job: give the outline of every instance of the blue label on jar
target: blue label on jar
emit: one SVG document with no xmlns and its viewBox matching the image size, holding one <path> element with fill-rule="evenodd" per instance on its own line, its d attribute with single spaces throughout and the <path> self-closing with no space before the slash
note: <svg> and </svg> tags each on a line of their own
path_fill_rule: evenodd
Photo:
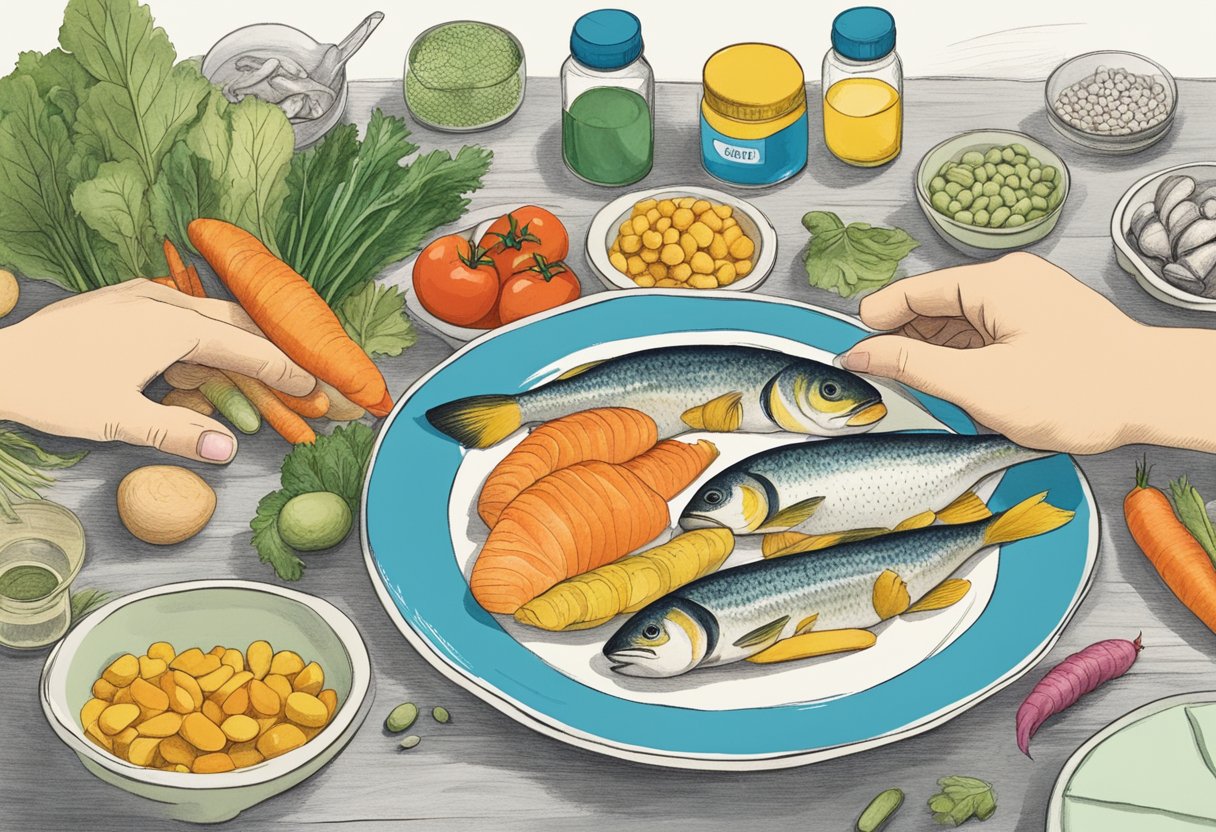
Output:
<svg viewBox="0 0 1216 832">
<path fill-rule="evenodd" d="M 741 139 L 725 135 L 711 126 L 702 113 L 701 120 L 701 138 L 703 167 L 712 175 L 724 181 L 737 184 L 759 186 L 774 184 L 790 177 L 805 167 L 807 160 L 808 128 L 807 116 L 805 112 L 799 119 L 773 134 L 761 139 Z"/>
</svg>

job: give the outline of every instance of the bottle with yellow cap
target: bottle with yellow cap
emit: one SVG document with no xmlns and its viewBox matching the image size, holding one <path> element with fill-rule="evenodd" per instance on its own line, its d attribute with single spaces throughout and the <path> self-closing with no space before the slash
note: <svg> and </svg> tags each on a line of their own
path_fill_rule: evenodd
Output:
<svg viewBox="0 0 1216 832">
<path fill-rule="evenodd" d="M 758 43 L 742 43 L 726 47 L 710 56 L 703 69 L 703 97 L 701 105 L 701 138 L 703 167 L 714 177 L 731 184 L 756 187 L 772 185 L 792 177 L 806 166 L 808 142 L 806 94 L 803 69 L 790 53 L 773 45 Z"/>
</svg>

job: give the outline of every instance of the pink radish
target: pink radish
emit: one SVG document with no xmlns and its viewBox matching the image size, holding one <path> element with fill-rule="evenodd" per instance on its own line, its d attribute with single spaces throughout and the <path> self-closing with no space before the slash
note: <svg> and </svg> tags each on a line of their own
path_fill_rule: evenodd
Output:
<svg viewBox="0 0 1216 832">
<path fill-rule="evenodd" d="M 1098 642 L 1068 657 L 1044 676 L 1022 703 L 1016 714 L 1016 733 L 1018 748 L 1029 757 L 1029 741 L 1047 719 L 1073 705 L 1084 695 L 1127 672 L 1133 665 L 1142 646 L 1139 634 L 1134 642 L 1123 639 L 1114 639 Z"/>
</svg>

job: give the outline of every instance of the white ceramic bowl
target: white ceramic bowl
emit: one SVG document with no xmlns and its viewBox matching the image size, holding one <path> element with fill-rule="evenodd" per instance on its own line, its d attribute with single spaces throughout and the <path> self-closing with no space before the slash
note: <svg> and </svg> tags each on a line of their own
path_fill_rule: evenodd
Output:
<svg viewBox="0 0 1216 832">
<path fill-rule="evenodd" d="M 1011 131 L 985 129 L 966 132 L 938 144 L 923 157 L 916 171 L 914 186 L 917 200 L 923 212 L 938 235 L 955 249 L 969 256 L 982 258 L 1032 245 L 1054 230 L 1068 198 L 1070 189 L 1070 173 L 1064 161 L 1050 149 L 1029 135 Z M 1023 145 L 1045 165 L 1052 165 L 1058 170 L 1063 194 L 1059 204 L 1044 216 L 1016 228 L 990 228 L 960 223 L 936 210 L 930 202 L 929 182 L 945 162 L 959 160 L 964 153 L 973 150 L 983 152 L 995 145 L 1006 145 L 1015 143 Z"/>
<path fill-rule="evenodd" d="M 353 622 L 333 605 L 315 596 L 267 584 L 233 580 L 210 580 L 171 584 L 123 596 L 97 609 L 77 624 L 49 655 L 41 678 L 41 704 L 52 729 L 78 756 L 90 773 L 131 793 L 162 803 L 168 816 L 193 822 L 216 822 L 231 819 L 244 810 L 303 781 L 339 753 L 356 731 L 371 707 L 371 670 L 367 650 Z M 78 717 L 81 708 L 91 696 L 91 685 L 112 660 L 124 653 L 140 654 L 150 643 L 164 639 L 183 651 L 189 646 L 234 645 L 242 649 L 255 639 L 267 639 L 276 649 L 290 649 L 322 666 L 328 686 L 337 691 L 340 705 L 333 719 L 317 736 L 300 748 L 254 766 L 216 774 L 188 774 L 138 767 L 109 753 L 86 738 Z"/>
<path fill-rule="evenodd" d="M 1158 185 L 1168 176 L 1176 174 L 1190 175 L 1198 181 L 1216 179 L 1216 162 L 1197 162 L 1171 167 L 1145 177 L 1131 186 L 1118 202 L 1112 214 L 1111 233 L 1117 261 L 1124 270 L 1131 274 L 1148 294 L 1161 301 L 1179 307 L 1216 313 L 1216 299 L 1200 297 L 1174 286 L 1162 278 L 1128 239 L 1131 217 L 1140 206 L 1154 201 Z"/>
<path fill-rule="evenodd" d="M 1136 53 L 1109 50 L 1092 52 L 1077 56 L 1063 63 L 1052 72 L 1044 86 L 1048 121 L 1057 132 L 1074 142 L 1089 149 L 1112 155 L 1119 155 L 1137 152 L 1161 140 L 1172 127 L 1177 107 L 1178 93 L 1175 79 L 1165 68 L 1148 58 Z M 1168 100 L 1167 112 L 1164 119 L 1154 126 L 1125 135 L 1112 135 L 1084 131 L 1066 122 L 1056 113 L 1053 105 L 1060 93 L 1077 82 L 1093 75 L 1099 66 L 1111 69 L 1124 69 L 1139 75 L 1157 76 L 1165 89 Z"/>
<path fill-rule="evenodd" d="M 759 286 L 772 271 L 777 257 L 777 233 L 771 222 L 758 208 L 746 201 L 719 190 L 693 186 L 664 186 L 626 194 L 605 205 L 593 218 L 586 240 L 586 257 L 592 268 L 605 286 L 611 289 L 645 290 L 615 268 L 609 260 L 609 249 L 616 237 L 620 224 L 630 217 L 634 205 L 641 200 L 696 196 L 713 202 L 732 206 L 736 220 L 743 231 L 754 242 L 753 269 L 748 275 L 721 289 L 727 291 L 749 291 Z"/>
</svg>

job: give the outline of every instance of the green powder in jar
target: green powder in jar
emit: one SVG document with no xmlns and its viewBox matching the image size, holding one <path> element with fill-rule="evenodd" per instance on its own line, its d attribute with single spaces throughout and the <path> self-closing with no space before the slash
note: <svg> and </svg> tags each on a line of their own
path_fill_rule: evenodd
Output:
<svg viewBox="0 0 1216 832">
<path fill-rule="evenodd" d="M 518 42 L 505 30 L 489 24 L 470 21 L 460 21 L 441 25 L 421 34 L 410 49 L 404 85 L 406 101 L 413 115 L 421 121 L 440 128 L 471 129 L 490 125 L 511 115 L 522 102 L 524 83 L 520 69 L 524 56 Z"/>
</svg>

